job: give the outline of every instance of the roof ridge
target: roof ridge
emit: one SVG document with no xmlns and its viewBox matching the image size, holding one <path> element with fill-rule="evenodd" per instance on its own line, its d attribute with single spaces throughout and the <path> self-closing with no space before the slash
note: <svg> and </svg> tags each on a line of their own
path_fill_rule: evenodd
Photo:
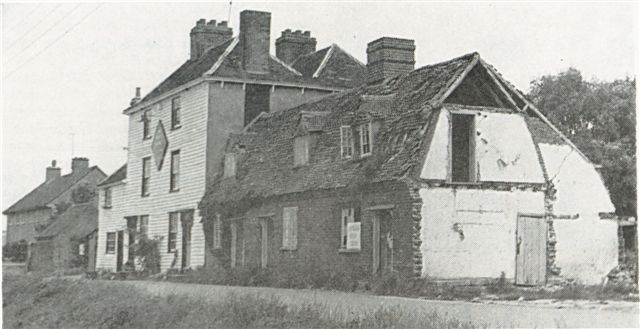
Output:
<svg viewBox="0 0 640 329">
<path fill-rule="evenodd" d="M 299 76 L 302 76 L 302 74 L 298 71 L 292 67 L 285 63 L 275 56 L 270 54 L 271 58 L 295 74 Z"/>
<path fill-rule="evenodd" d="M 334 42 L 329 48 L 323 59 L 317 69 L 312 76 L 314 78 L 318 78 L 320 74 L 321 71 L 323 70 L 327 63 L 330 57 L 333 53 L 335 51 L 335 47 L 337 47 L 337 46 Z"/>
<path fill-rule="evenodd" d="M 478 61 L 481 58 L 479 52 L 475 51 L 470 53 L 469 53 L 450 59 L 443 61 L 430 64 L 423 66 L 420 67 L 412 71 L 413 72 L 419 71 L 424 69 L 451 63 L 452 62 L 468 57 L 472 56 L 477 57 Z"/>
</svg>

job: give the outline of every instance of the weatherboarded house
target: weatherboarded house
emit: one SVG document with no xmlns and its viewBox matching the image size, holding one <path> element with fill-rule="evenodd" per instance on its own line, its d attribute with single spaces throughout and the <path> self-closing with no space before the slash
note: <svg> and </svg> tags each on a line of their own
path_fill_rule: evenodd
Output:
<svg viewBox="0 0 640 329">
<path fill-rule="evenodd" d="M 395 273 L 448 280 L 482 280 L 503 275 L 521 285 L 541 285 L 560 274 L 587 283 L 598 283 L 617 263 L 617 223 L 599 216 L 615 211 L 603 182 L 592 163 L 518 91 L 476 53 L 413 70 L 413 41 L 403 39 L 383 38 L 368 44 L 368 84 L 287 110 L 262 114 L 242 132 L 229 138 L 219 173 L 209 186 L 200 206 L 208 248 L 214 256 L 207 266 L 268 268 L 278 276 L 299 268 L 338 273 Z"/>
</svg>

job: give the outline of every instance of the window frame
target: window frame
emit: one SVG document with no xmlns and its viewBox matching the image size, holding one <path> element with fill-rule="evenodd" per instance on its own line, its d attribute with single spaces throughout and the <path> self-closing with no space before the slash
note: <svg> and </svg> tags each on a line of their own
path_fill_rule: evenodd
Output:
<svg viewBox="0 0 640 329">
<path fill-rule="evenodd" d="M 178 96 L 171 99 L 171 129 L 173 130 L 177 129 L 181 127 L 181 98 L 182 97 Z"/>
<path fill-rule="evenodd" d="M 104 193 L 103 208 L 108 209 L 112 208 L 112 187 L 110 186 L 104 188 Z"/>
<path fill-rule="evenodd" d="M 309 164 L 309 138 L 308 134 L 303 136 L 298 136 L 294 137 L 294 143 L 293 147 L 294 151 L 293 157 L 294 161 L 294 167 L 303 166 Z M 303 153 L 298 152 L 299 148 L 297 147 L 300 145 L 304 148 L 302 151 Z"/>
<path fill-rule="evenodd" d="M 341 236 L 340 245 L 339 251 L 361 251 L 362 247 L 362 224 L 361 213 L 359 207 L 355 206 L 351 206 L 347 207 L 342 207 L 340 214 Z M 348 248 L 348 230 L 347 228 L 349 223 L 361 223 L 360 234 L 360 248 Z M 351 216 L 351 221 L 349 221 L 349 218 L 345 217 L 345 210 L 349 210 L 351 214 L 346 216 Z"/>
<path fill-rule="evenodd" d="M 353 131 L 352 127 L 347 125 L 342 125 L 344 126 L 340 126 L 340 143 L 341 159 L 349 159 L 353 158 L 354 148 L 354 144 Z M 345 150 L 348 150 L 348 154 L 346 154 Z M 346 136 L 347 134 L 348 132 L 348 136 Z"/>
<path fill-rule="evenodd" d="M 115 254 L 117 241 L 116 232 L 106 232 L 105 245 L 105 254 Z M 110 241 L 112 244 L 111 249 L 110 246 Z M 112 237 L 112 239 L 109 238 Z"/>
<path fill-rule="evenodd" d="M 141 189 L 141 195 L 142 197 L 146 197 L 150 195 L 150 191 L 149 184 L 150 186 L 151 168 L 151 157 L 143 157 L 142 160 L 142 166 Z"/>
<path fill-rule="evenodd" d="M 152 110 L 148 109 L 144 109 L 146 110 L 143 110 L 142 119 L 143 126 L 142 131 L 142 140 L 148 140 L 152 138 L 151 131 L 151 121 L 149 117 Z"/>
<path fill-rule="evenodd" d="M 371 122 L 359 125 L 358 129 L 360 142 L 360 157 L 364 157 L 372 155 L 373 145 L 372 126 Z M 368 148 L 368 152 L 365 152 L 365 144 Z M 367 132 L 365 135 L 363 132 L 363 131 L 366 127 Z M 365 142 L 365 137 L 366 135 L 366 145 Z"/>
<path fill-rule="evenodd" d="M 179 182 L 180 170 L 180 158 L 181 156 L 180 149 L 171 152 L 170 157 L 170 187 L 169 192 L 176 192 L 180 190 Z M 177 161 L 175 160 L 177 156 Z"/>
<path fill-rule="evenodd" d="M 284 207 L 282 217 L 282 245 L 281 250 L 286 250 L 293 251 L 298 249 L 298 207 Z"/>
<path fill-rule="evenodd" d="M 175 253 L 177 250 L 179 224 L 181 216 L 180 210 L 175 212 L 170 212 L 169 215 L 167 243 L 167 253 Z M 175 231 L 171 230 L 175 227 Z"/>
</svg>

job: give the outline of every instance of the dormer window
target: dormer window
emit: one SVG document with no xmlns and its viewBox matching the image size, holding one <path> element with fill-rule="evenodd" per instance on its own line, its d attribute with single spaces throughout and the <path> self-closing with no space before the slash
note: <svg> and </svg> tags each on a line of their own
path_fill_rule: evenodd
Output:
<svg viewBox="0 0 640 329">
<path fill-rule="evenodd" d="M 151 111 L 147 110 L 143 112 L 141 120 L 143 125 L 143 140 L 149 139 L 151 138 L 150 125 L 150 112 Z"/>
<path fill-rule="evenodd" d="M 475 182 L 475 162 L 474 115 L 462 114 L 452 114 L 451 119 L 451 178 L 452 182 L 464 183 Z"/>
<path fill-rule="evenodd" d="M 309 160 L 309 140 L 308 136 L 299 136 L 294 138 L 294 166 L 299 166 L 303 165 L 308 164 Z"/>
<path fill-rule="evenodd" d="M 366 156 L 371 155 L 372 151 L 372 144 L 371 127 L 371 123 L 367 123 L 359 126 L 360 144 L 360 156 Z"/>
<path fill-rule="evenodd" d="M 234 153 L 228 153 L 225 155 L 224 168 L 224 177 L 227 178 L 235 177 L 236 173 L 236 154 Z"/>
<path fill-rule="evenodd" d="M 353 132 L 351 126 L 340 126 L 341 149 L 341 158 L 346 159 L 352 158 L 353 154 Z"/>
</svg>

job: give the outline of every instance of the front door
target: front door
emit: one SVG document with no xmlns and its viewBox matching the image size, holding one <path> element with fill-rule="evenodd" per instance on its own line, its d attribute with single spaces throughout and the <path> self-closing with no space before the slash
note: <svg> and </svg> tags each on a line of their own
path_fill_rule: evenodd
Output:
<svg viewBox="0 0 640 329">
<path fill-rule="evenodd" d="M 383 210 L 381 211 L 376 211 L 375 215 L 373 218 L 373 234 L 372 238 L 373 246 L 373 273 L 386 273 L 392 271 L 393 263 L 393 240 L 391 214 L 388 210 Z"/>
<path fill-rule="evenodd" d="M 193 210 L 188 210 L 181 213 L 182 235 L 182 256 L 181 269 L 183 270 L 190 267 L 191 241 L 191 230 L 193 223 Z"/>
<path fill-rule="evenodd" d="M 135 247 L 137 224 L 137 217 L 126 217 L 127 222 L 128 240 L 128 253 L 127 262 L 132 269 L 135 261 L 135 250 L 134 252 Z"/>
<path fill-rule="evenodd" d="M 546 279 L 547 224 L 544 217 L 540 215 L 524 215 L 520 214 L 517 220 L 516 243 L 516 284 L 529 286 L 546 284 Z"/>
<path fill-rule="evenodd" d="M 120 230 L 121 231 L 117 231 L 116 242 L 116 271 L 120 273 L 123 269 L 123 255 L 124 231 Z"/>
</svg>

